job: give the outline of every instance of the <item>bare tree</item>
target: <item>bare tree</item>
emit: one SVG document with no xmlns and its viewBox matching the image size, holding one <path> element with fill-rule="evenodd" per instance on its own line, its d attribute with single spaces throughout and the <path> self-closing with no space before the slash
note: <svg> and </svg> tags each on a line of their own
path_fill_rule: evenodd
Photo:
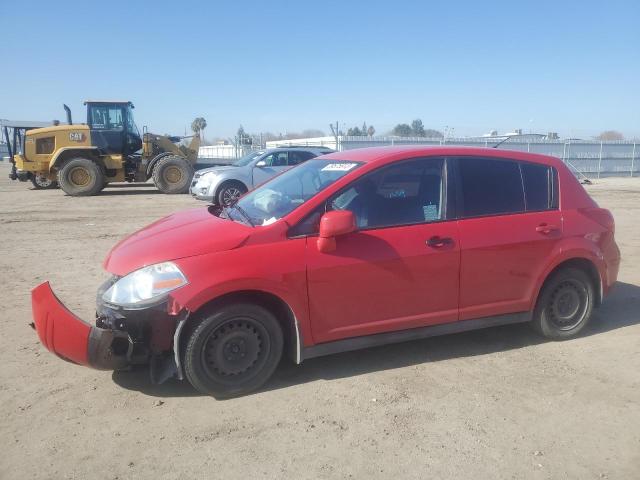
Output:
<svg viewBox="0 0 640 480">
<path fill-rule="evenodd" d="M 624 138 L 623 134 L 617 131 L 613 130 L 602 131 L 597 137 L 594 137 L 598 140 L 603 141 L 611 141 L 624 140 Z"/>
</svg>

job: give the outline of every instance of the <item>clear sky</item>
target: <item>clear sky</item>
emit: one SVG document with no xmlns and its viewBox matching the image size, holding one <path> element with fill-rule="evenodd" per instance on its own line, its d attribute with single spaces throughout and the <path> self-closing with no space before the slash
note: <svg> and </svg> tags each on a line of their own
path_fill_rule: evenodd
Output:
<svg viewBox="0 0 640 480">
<path fill-rule="evenodd" d="M 270 131 L 280 133 L 316 128 L 329 132 L 328 124 L 337 120 L 349 126 L 371 123 L 383 134 L 397 123 L 421 118 L 426 128 L 453 127 L 458 135 L 482 134 L 493 128 L 503 132 L 517 128 L 537 132 L 558 131 L 563 136 L 588 137 L 606 129 L 616 129 L 628 136 L 640 136 L 640 1 L 539 1 L 531 2 L 399 1 L 201 1 L 45 1 L 14 2 L 0 0 L 0 56 L 4 66 L 0 80 L 0 118 L 19 120 L 64 120 L 63 102 L 71 106 L 77 121 L 84 121 L 82 99 L 131 99 L 136 106 L 137 123 L 159 133 L 181 134 L 195 116 L 204 116 L 208 123 L 206 137 L 231 137 L 241 123 L 248 132 Z"/>
</svg>

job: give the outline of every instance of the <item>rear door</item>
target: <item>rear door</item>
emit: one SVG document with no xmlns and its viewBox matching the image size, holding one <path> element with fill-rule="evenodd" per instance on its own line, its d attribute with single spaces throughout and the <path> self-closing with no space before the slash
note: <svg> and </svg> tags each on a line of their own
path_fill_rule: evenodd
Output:
<svg viewBox="0 0 640 480">
<path fill-rule="evenodd" d="M 461 247 L 460 300 L 460 320 L 525 311 L 529 309 L 537 279 L 545 267 L 550 254 L 558 244 L 562 234 L 562 224 L 561 215 L 557 207 L 557 185 L 553 168 L 544 165 L 493 158 L 464 157 L 457 159 L 457 208 L 459 219 L 458 223 Z"/>
</svg>

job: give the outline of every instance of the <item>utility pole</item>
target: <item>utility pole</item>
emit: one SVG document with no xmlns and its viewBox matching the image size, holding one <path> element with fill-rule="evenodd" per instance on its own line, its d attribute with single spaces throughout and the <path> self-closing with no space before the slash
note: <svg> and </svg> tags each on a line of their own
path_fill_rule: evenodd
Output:
<svg viewBox="0 0 640 480">
<path fill-rule="evenodd" d="M 339 123 L 337 120 L 335 126 L 335 129 L 333 124 L 329 125 L 335 139 L 336 150 L 340 151 L 339 144 Z"/>
</svg>

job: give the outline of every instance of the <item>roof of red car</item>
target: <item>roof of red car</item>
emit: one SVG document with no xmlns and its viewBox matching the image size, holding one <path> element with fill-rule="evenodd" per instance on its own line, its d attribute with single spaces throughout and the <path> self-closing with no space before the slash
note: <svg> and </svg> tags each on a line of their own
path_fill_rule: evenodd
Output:
<svg viewBox="0 0 640 480">
<path fill-rule="evenodd" d="M 336 159 L 363 162 L 374 162 L 385 163 L 405 158 L 440 155 L 447 156 L 474 156 L 508 158 L 512 159 L 557 166 L 562 161 L 555 157 L 512 150 L 476 147 L 454 146 L 432 146 L 401 145 L 397 146 L 372 147 L 355 149 L 323 155 L 320 159 Z"/>
</svg>

